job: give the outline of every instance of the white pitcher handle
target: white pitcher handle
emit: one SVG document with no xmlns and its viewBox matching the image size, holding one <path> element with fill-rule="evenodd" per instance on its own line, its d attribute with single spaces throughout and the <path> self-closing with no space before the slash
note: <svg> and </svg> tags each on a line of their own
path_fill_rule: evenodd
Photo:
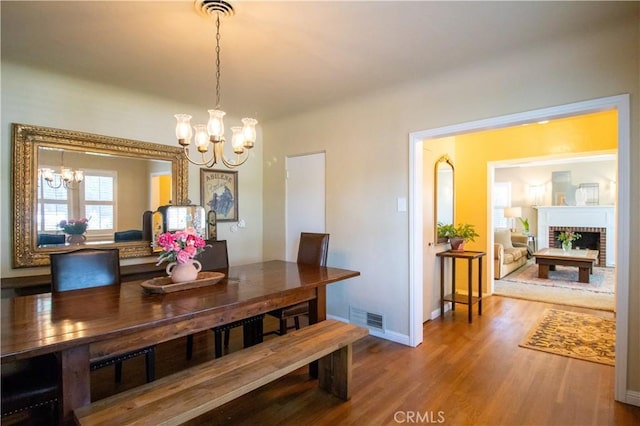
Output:
<svg viewBox="0 0 640 426">
<path fill-rule="evenodd" d="M 177 264 L 174 262 L 172 262 L 167 265 L 166 270 L 167 275 L 171 276 L 172 271 L 173 269 Z"/>
<path fill-rule="evenodd" d="M 193 262 L 194 266 L 198 272 L 201 271 L 202 267 L 201 263 L 197 260 L 194 259 Z"/>
</svg>

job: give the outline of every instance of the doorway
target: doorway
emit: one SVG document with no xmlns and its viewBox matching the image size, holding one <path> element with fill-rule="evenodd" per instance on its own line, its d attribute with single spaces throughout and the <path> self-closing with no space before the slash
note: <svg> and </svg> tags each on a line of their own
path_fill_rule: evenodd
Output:
<svg viewBox="0 0 640 426">
<path fill-rule="evenodd" d="M 297 251 L 301 232 L 312 232 L 325 233 L 325 152 L 316 153 L 287 157 L 285 161 L 286 173 L 286 194 L 285 198 L 286 230 L 286 260 L 297 261 Z"/>
<path fill-rule="evenodd" d="M 423 146 L 431 139 L 488 129 L 505 127 L 611 109 L 618 110 L 618 150 L 619 166 L 617 178 L 618 204 L 616 215 L 618 229 L 628 229 L 630 224 L 630 118 L 629 95 L 614 96 L 514 114 L 439 128 L 420 131 L 411 133 L 409 139 L 410 160 L 409 165 L 410 176 L 409 191 L 411 209 L 409 213 L 409 277 L 410 281 L 409 298 L 409 342 L 413 347 L 422 343 L 423 293 L 423 246 L 423 206 L 421 201 L 423 192 Z M 615 399 L 626 403 L 627 393 L 627 378 L 629 263 L 630 236 L 619 232 L 616 247 L 617 284 L 616 295 L 616 346 L 617 352 L 615 371 Z M 486 229 L 491 229 L 488 222 Z M 486 200 L 489 206 L 491 200 Z"/>
</svg>

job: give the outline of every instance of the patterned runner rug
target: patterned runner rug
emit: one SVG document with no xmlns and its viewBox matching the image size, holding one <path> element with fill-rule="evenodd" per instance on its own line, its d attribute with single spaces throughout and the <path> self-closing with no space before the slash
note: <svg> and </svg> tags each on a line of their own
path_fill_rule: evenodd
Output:
<svg viewBox="0 0 640 426">
<path fill-rule="evenodd" d="M 551 309 L 546 309 L 539 323 L 531 330 L 523 343 L 518 346 L 522 347 L 609 365 L 615 365 L 615 320 L 598 316 L 587 314 Z"/>
</svg>

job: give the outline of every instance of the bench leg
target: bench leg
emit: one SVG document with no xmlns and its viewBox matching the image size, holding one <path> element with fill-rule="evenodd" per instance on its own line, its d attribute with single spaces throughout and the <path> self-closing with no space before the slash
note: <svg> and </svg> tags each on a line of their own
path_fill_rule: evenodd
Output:
<svg viewBox="0 0 640 426">
<path fill-rule="evenodd" d="M 352 345 L 350 344 L 324 357 L 319 360 L 319 387 L 324 390 L 344 400 L 349 400 L 351 396 L 350 387 L 352 372 L 351 368 L 352 360 Z"/>
</svg>

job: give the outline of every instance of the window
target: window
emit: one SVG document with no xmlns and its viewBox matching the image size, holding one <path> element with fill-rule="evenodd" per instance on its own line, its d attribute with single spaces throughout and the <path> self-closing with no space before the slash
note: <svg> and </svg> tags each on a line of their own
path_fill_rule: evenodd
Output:
<svg viewBox="0 0 640 426">
<path fill-rule="evenodd" d="M 90 218 L 89 227 L 89 231 L 102 231 L 99 233 L 113 232 L 115 227 L 114 221 L 116 206 L 115 200 L 116 176 L 116 172 L 110 171 L 86 171 L 84 180 L 81 188 L 79 200 L 80 210 L 84 212 L 81 216 Z"/>
<path fill-rule="evenodd" d="M 38 175 L 38 186 L 37 225 L 37 232 L 55 231 L 59 230 L 58 225 L 60 221 L 69 217 L 70 206 L 68 190 L 62 185 L 58 188 L 53 188 L 45 181 L 43 175 Z M 54 182 L 60 182 L 60 174 L 55 174 L 55 178 Z"/>
<path fill-rule="evenodd" d="M 511 182 L 494 182 L 493 191 L 493 216 L 494 228 L 509 228 L 508 219 L 504 217 L 504 209 L 511 206 Z"/>
</svg>

